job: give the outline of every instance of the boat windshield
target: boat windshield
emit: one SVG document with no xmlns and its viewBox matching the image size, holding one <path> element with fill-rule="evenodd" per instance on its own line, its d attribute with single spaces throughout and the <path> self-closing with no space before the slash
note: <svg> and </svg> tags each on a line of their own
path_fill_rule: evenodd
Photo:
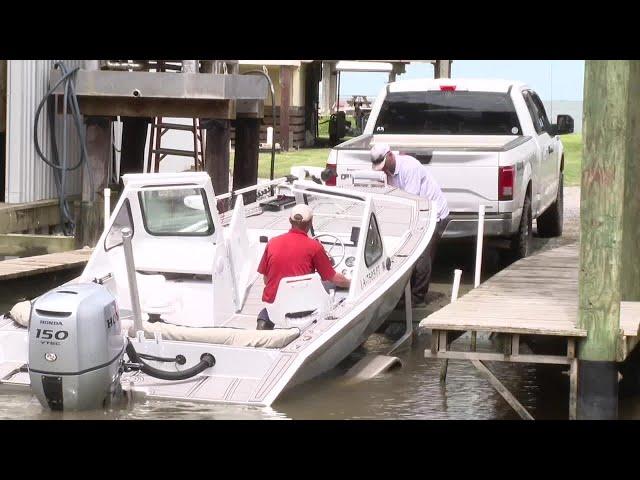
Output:
<svg viewBox="0 0 640 480">
<path fill-rule="evenodd" d="M 205 191 L 201 188 L 174 188 L 158 190 L 144 190 L 139 192 L 139 197 L 145 230 L 150 234 L 158 236 L 208 236 L 214 233 L 215 229 L 209 209 Z"/>
<path fill-rule="evenodd" d="M 306 201 L 313 209 L 313 235 L 326 234 L 336 234 L 340 236 L 345 236 L 348 240 L 360 228 L 364 212 L 364 204 L 360 201 L 355 201 L 351 200 L 347 197 L 334 197 L 334 198 L 306 193 L 304 196 Z"/>
</svg>

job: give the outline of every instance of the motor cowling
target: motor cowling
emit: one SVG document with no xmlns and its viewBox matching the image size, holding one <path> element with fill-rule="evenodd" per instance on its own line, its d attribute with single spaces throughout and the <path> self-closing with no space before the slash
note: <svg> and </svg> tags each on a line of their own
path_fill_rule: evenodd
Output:
<svg viewBox="0 0 640 480">
<path fill-rule="evenodd" d="M 41 296 L 33 303 L 29 326 L 29 371 L 32 390 L 42 405 L 55 410 L 81 410 L 102 408 L 121 395 L 120 376 L 122 371 L 125 340 L 122 332 L 116 300 L 106 287 L 95 283 L 77 283 L 56 288 Z"/>
</svg>

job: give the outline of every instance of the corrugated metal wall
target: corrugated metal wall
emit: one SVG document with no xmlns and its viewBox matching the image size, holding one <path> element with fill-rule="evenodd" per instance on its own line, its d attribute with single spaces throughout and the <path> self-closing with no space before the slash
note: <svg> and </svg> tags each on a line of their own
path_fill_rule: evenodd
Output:
<svg viewBox="0 0 640 480">
<path fill-rule="evenodd" d="M 43 162 L 36 152 L 33 138 L 35 113 L 37 107 L 48 89 L 50 72 L 56 60 L 9 60 L 7 71 L 8 82 L 7 89 L 7 132 L 6 145 L 7 173 L 5 185 L 5 202 L 10 203 L 19 203 L 54 198 L 58 195 L 53 178 L 52 169 Z M 38 127 L 38 136 L 40 145 L 47 158 L 51 158 L 51 146 L 46 106 L 40 116 Z M 70 116 L 68 130 L 68 165 L 75 165 L 79 159 L 79 139 Z M 68 194 L 79 194 L 81 190 L 81 173 L 79 168 L 68 174 Z M 60 114 L 56 120 L 57 141 L 60 154 L 62 149 L 62 118 Z M 82 67 L 83 60 L 64 60 L 67 69 Z"/>
</svg>

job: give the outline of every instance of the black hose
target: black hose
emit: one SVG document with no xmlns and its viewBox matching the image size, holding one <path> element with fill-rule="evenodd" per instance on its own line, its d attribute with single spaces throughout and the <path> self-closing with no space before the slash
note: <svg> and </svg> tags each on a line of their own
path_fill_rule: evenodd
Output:
<svg viewBox="0 0 640 480">
<path fill-rule="evenodd" d="M 53 169 L 54 179 L 59 196 L 60 223 L 65 235 L 73 235 L 75 230 L 75 221 L 69 207 L 66 190 L 67 184 L 67 173 L 83 165 L 87 166 L 87 159 L 86 137 L 75 90 L 74 75 L 80 69 L 77 67 L 68 72 L 65 65 L 61 62 L 56 62 L 53 67 L 62 71 L 61 78 L 49 89 L 36 109 L 34 124 L 34 142 L 36 151 L 45 164 Z M 67 110 L 70 106 L 71 113 L 80 141 L 80 160 L 72 167 L 67 166 Z M 63 83 L 64 97 L 63 110 L 63 149 L 61 158 L 58 152 L 55 130 L 55 97 L 52 93 Z M 38 123 L 44 104 L 48 103 L 48 109 L 49 130 L 52 148 L 52 160 L 47 159 L 40 146 L 38 135 Z M 86 173 L 89 181 L 91 193 L 90 201 L 94 201 L 94 195 L 93 180 L 90 169 L 86 167 Z"/>
<path fill-rule="evenodd" d="M 139 358 L 161 362 L 170 363 L 175 363 L 179 365 L 184 365 L 186 362 L 186 358 L 182 355 L 178 355 L 175 357 L 162 357 L 146 354 L 138 354 Z"/>
<path fill-rule="evenodd" d="M 208 352 L 201 355 L 199 363 L 188 369 L 173 372 L 161 370 L 151 366 L 145 363 L 135 349 L 129 340 L 127 340 L 126 352 L 131 362 L 138 363 L 142 365 L 141 371 L 155 378 L 172 381 L 179 380 L 184 380 L 192 377 L 215 365 L 216 361 L 214 356 Z"/>
</svg>

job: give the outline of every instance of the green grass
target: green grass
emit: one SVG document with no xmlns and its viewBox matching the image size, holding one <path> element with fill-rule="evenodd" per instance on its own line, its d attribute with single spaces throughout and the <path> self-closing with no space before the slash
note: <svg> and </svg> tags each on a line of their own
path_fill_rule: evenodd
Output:
<svg viewBox="0 0 640 480">
<path fill-rule="evenodd" d="M 564 156 L 565 160 L 564 173 L 564 182 L 566 186 L 579 186 L 581 181 L 581 169 L 583 150 L 583 143 L 581 134 L 562 135 L 561 138 L 564 148 Z"/>
<path fill-rule="evenodd" d="M 324 167 L 329 154 L 330 148 L 306 148 L 295 151 L 283 152 L 276 152 L 274 164 L 274 177 L 277 178 L 290 174 L 290 167 L 298 165 Z M 258 178 L 269 178 L 270 172 L 271 152 L 264 152 L 259 154 Z M 328 144 L 329 140 L 329 116 L 319 118 L 319 139 L 323 144 Z M 348 116 L 345 118 L 350 122 L 353 128 L 355 125 L 355 118 Z M 347 136 L 342 141 L 353 137 Z"/>
<path fill-rule="evenodd" d="M 274 178 L 281 177 L 290 174 L 290 167 L 300 165 L 325 167 L 330 148 L 308 148 L 295 151 L 277 153 L 276 151 L 274 165 Z M 270 173 L 271 153 L 259 153 L 258 178 L 269 178 Z"/>
</svg>

